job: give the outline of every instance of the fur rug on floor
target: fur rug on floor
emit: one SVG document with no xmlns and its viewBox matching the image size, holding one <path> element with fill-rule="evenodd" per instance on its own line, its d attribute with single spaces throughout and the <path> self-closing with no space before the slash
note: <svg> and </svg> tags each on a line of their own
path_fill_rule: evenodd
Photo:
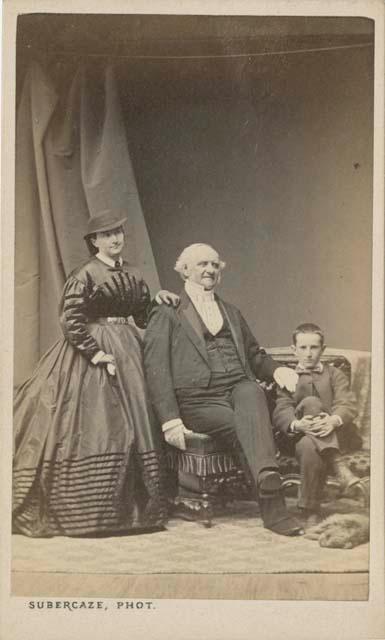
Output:
<svg viewBox="0 0 385 640">
<path fill-rule="evenodd" d="M 306 533 L 305 537 L 314 540 L 318 540 L 320 546 L 325 547 L 345 549 L 351 549 L 357 546 L 369 542 L 369 517 L 364 514 L 352 513 L 350 514 L 335 514 L 328 517 Z"/>
</svg>

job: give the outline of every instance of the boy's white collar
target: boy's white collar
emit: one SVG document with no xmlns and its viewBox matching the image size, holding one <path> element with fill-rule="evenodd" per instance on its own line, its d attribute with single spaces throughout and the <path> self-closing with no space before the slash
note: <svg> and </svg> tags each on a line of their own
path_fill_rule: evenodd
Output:
<svg viewBox="0 0 385 640">
<path fill-rule="evenodd" d="M 316 366 L 312 369 L 308 369 L 304 367 L 299 363 L 296 365 L 296 372 L 299 373 L 309 373 L 313 372 L 322 373 L 324 368 L 322 363 L 318 362 Z"/>
</svg>

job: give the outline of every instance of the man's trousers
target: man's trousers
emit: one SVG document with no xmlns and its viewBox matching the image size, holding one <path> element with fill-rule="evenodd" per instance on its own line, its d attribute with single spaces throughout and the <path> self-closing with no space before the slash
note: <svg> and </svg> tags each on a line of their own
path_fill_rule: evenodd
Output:
<svg viewBox="0 0 385 640">
<path fill-rule="evenodd" d="M 219 443 L 245 457 L 250 472 L 257 487 L 259 473 L 265 469 L 277 469 L 276 449 L 266 400 L 264 392 L 258 384 L 248 379 L 244 379 L 225 389 L 202 389 L 202 395 L 190 395 L 188 390 L 178 390 L 178 401 L 182 420 L 186 427 L 196 432 L 208 434 L 214 438 Z"/>
</svg>

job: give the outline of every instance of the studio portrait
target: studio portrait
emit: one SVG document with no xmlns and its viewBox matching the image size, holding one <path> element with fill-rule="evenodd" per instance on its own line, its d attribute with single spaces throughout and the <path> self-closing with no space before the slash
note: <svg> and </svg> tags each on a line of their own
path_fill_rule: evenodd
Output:
<svg viewBox="0 0 385 640">
<path fill-rule="evenodd" d="M 376 442 L 371 422 L 373 263 L 374 21 L 360 16 L 233 15 L 35 12 L 18 15 L 16 37 L 15 111 L 13 419 L 11 595 L 32 598 L 74 598 L 368 601 L 369 594 L 371 455 Z"/>
</svg>

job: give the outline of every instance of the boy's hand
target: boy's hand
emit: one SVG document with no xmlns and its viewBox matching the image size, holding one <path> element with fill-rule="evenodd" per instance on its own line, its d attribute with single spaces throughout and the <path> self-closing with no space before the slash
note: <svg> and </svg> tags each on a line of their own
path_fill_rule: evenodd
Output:
<svg viewBox="0 0 385 640">
<path fill-rule="evenodd" d="M 337 416 L 331 416 L 325 413 L 321 413 L 320 415 L 313 418 L 312 425 L 309 432 L 318 437 L 325 437 L 333 432 L 340 424 L 340 422 Z"/>
<path fill-rule="evenodd" d="M 305 415 L 302 419 L 297 419 L 292 422 L 292 425 L 297 433 L 301 433 L 305 434 L 307 433 L 311 433 L 311 429 L 313 424 L 313 417 L 309 415 Z"/>
<path fill-rule="evenodd" d="M 286 388 L 289 392 L 294 393 L 298 380 L 298 374 L 292 369 L 288 367 L 278 367 L 274 372 L 273 377 L 276 382 L 280 388 Z"/>
</svg>

